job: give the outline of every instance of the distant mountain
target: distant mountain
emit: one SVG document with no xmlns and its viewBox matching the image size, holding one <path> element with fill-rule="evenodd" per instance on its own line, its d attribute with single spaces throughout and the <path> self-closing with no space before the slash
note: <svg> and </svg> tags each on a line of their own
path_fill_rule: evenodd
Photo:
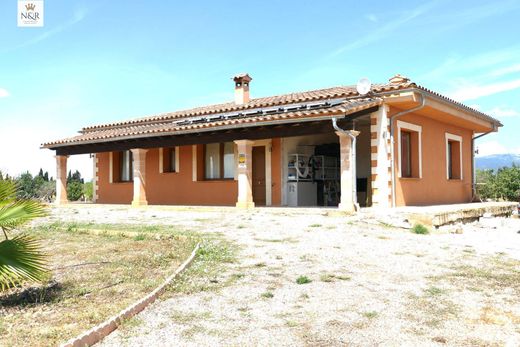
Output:
<svg viewBox="0 0 520 347">
<path fill-rule="evenodd" d="M 497 169 L 503 167 L 509 167 L 513 165 L 513 163 L 518 166 L 520 166 L 520 154 L 496 154 L 492 155 L 477 157 L 475 159 L 476 169 Z"/>
</svg>

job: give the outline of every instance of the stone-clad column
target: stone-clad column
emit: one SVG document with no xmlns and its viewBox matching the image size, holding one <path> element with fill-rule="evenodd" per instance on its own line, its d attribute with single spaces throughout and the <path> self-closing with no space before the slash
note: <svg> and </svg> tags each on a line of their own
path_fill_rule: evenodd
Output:
<svg viewBox="0 0 520 347">
<path fill-rule="evenodd" d="M 146 169 L 146 154 L 148 150 L 144 149 L 132 149 L 133 165 L 133 195 L 132 206 L 137 207 L 141 206 L 145 206 L 148 204 L 146 194 L 146 179 L 145 175 Z"/>
<path fill-rule="evenodd" d="M 236 204 L 236 207 L 241 208 L 252 208 L 255 206 L 252 194 L 252 149 L 253 141 L 247 140 L 236 140 L 238 152 L 238 196 Z"/>
<path fill-rule="evenodd" d="M 340 132 L 336 132 L 340 141 L 340 174 L 341 196 L 340 202 L 338 206 L 339 209 L 346 212 L 356 212 L 354 190 L 353 192 L 354 184 L 354 169 L 355 165 L 352 165 L 353 153 L 353 140 L 346 133 Z M 357 136 L 360 133 L 357 131 L 349 131 L 353 136 Z"/>
<path fill-rule="evenodd" d="M 55 204 L 57 205 L 68 204 L 67 191 L 67 162 L 68 156 L 57 155 L 55 156 L 56 160 L 57 173 L 56 176 L 56 197 Z"/>
</svg>

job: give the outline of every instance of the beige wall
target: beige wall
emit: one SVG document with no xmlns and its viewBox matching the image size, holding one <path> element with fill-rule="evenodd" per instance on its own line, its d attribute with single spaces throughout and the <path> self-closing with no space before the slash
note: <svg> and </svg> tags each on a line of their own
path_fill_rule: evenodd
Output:
<svg viewBox="0 0 520 347">
<path fill-rule="evenodd" d="M 470 202 L 472 196 L 471 183 L 471 142 L 473 134 L 472 130 L 467 129 L 436 121 L 435 119 L 414 114 L 408 114 L 398 118 L 399 120 L 421 126 L 422 130 L 422 178 L 398 178 L 398 146 L 397 119 L 393 124 L 395 131 L 394 155 L 396 186 L 396 206 L 411 205 L 425 205 L 459 203 Z M 446 162 L 446 132 L 462 137 L 463 180 L 448 180 Z"/>
</svg>

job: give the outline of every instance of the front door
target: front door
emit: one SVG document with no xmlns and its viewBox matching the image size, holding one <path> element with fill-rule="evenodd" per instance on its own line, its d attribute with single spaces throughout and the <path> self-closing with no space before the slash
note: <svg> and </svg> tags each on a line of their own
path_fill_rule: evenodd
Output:
<svg viewBox="0 0 520 347">
<path fill-rule="evenodd" d="M 266 206 L 266 184 L 265 165 L 266 167 L 265 158 L 265 146 L 255 146 L 252 150 L 252 188 L 253 200 L 256 206 Z"/>
</svg>

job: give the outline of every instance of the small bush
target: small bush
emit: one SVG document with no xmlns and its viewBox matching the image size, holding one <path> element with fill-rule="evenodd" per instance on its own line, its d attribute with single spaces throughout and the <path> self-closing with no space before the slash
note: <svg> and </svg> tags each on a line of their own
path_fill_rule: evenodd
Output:
<svg viewBox="0 0 520 347">
<path fill-rule="evenodd" d="M 261 294 L 261 297 L 266 298 L 273 298 L 274 296 L 274 294 L 273 293 L 268 291 L 269 292 L 265 292 Z"/>
<path fill-rule="evenodd" d="M 296 283 L 301 285 L 302 284 L 307 284 L 313 282 L 306 276 L 300 276 L 296 279 Z"/>
<path fill-rule="evenodd" d="M 429 234 L 429 230 L 424 225 L 420 224 L 416 224 L 412 227 L 411 231 L 416 234 L 420 234 L 422 235 Z"/>
</svg>

